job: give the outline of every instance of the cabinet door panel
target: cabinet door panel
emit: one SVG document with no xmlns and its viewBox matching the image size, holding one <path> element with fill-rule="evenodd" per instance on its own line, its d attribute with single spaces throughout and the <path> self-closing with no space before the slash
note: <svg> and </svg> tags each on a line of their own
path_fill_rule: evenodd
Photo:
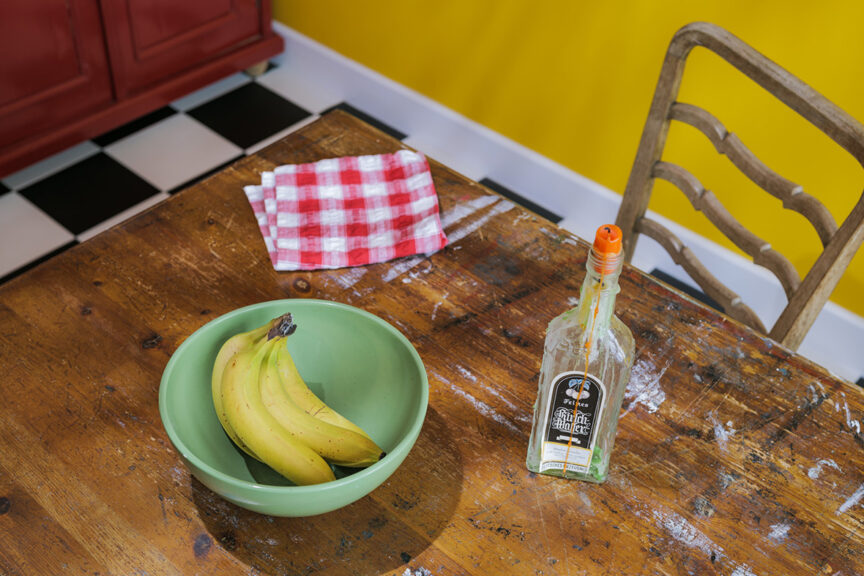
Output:
<svg viewBox="0 0 864 576">
<path fill-rule="evenodd" d="M 199 32 L 201 27 L 218 21 L 226 16 L 230 17 L 232 10 L 232 0 L 212 0 L 208 2 L 178 2 L 174 0 L 153 0 L 148 2 L 134 1 L 127 4 L 132 25 L 133 42 L 137 50 L 146 52 L 149 48 L 157 48 L 161 44 L 168 43 L 189 32 L 195 34 Z"/>
<path fill-rule="evenodd" d="M 0 4 L 0 148 L 35 135 L 104 107 L 113 99 L 98 5 L 86 0 L 3 0 Z"/>
<path fill-rule="evenodd" d="M 199 65 L 261 36 L 261 19 L 257 0 L 106 0 L 102 0 L 108 46 L 114 72 L 115 88 L 120 96 L 126 96 L 139 92 L 172 76 Z"/>
</svg>

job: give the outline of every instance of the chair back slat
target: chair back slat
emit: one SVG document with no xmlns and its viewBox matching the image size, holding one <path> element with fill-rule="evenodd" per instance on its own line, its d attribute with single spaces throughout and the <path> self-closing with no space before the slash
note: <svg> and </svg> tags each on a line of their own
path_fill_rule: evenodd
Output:
<svg viewBox="0 0 864 576">
<path fill-rule="evenodd" d="M 778 278 L 788 298 L 798 287 L 801 281 L 797 271 L 789 260 L 772 248 L 770 244 L 747 229 L 730 213 L 710 190 L 705 189 L 696 177 L 681 166 L 662 161 L 655 164 L 652 176 L 672 183 L 686 195 L 695 209 L 702 212 L 708 219 L 713 224 L 739 248 L 750 256 L 754 263 L 768 269 Z"/>
<path fill-rule="evenodd" d="M 657 221 L 647 218 L 643 218 L 637 224 L 638 232 L 651 238 L 660 244 L 670 255 L 675 263 L 681 266 L 693 280 L 701 286 L 705 293 L 719 304 L 727 315 L 763 333 L 767 332 L 765 326 L 753 310 L 744 303 L 738 294 L 731 290 L 714 276 L 678 237 Z"/>
<path fill-rule="evenodd" d="M 803 280 L 800 288 L 792 298 L 775 323 L 769 335 L 793 349 L 800 345 L 816 317 L 854 256 L 864 241 L 864 194 L 863 192 L 856 205 Z"/>
<path fill-rule="evenodd" d="M 725 155 L 740 171 L 761 188 L 781 201 L 784 208 L 795 211 L 804 216 L 815 228 L 822 244 L 826 246 L 837 229 L 836 221 L 826 207 L 816 198 L 804 192 L 801 186 L 783 177 L 763 163 L 750 149 L 746 147 L 737 135 L 731 132 L 714 116 L 702 108 L 676 101 L 671 108 L 669 118 L 695 127 L 711 141 L 718 153 Z"/>
<path fill-rule="evenodd" d="M 802 81 L 729 32 L 713 24 L 702 22 L 696 22 L 683 27 L 673 38 L 668 52 L 673 58 L 683 62 L 694 47 L 702 46 L 720 56 L 771 94 L 802 116 L 836 142 L 864 166 L 864 127 L 854 118 Z"/>
</svg>

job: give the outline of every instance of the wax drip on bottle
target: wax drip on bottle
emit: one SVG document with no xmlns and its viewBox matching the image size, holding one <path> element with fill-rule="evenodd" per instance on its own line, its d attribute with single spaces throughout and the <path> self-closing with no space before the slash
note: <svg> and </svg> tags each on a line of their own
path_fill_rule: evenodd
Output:
<svg viewBox="0 0 864 576">
<path fill-rule="evenodd" d="M 615 272 L 619 265 L 622 253 L 621 244 L 623 233 L 617 225 L 602 225 L 596 232 L 595 239 L 589 254 L 589 265 L 600 275 L 597 289 L 602 291 L 604 276 Z M 573 409 L 571 429 L 564 460 L 564 473 L 566 473 L 574 432 L 578 418 L 579 403 L 582 398 L 585 382 L 589 373 L 589 361 L 593 338 L 600 302 L 599 298 L 594 298 L 594 304 L 587 330 L 587 339 L 585 343 L 584 374 Z"/>
</svg>

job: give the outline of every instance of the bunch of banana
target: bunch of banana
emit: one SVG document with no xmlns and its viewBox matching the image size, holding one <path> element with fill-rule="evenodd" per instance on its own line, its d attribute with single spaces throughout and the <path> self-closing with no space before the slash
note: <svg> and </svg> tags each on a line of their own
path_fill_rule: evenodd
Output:
<svg viewBox="0 0 864 576">
<path fill-rule="evenodd" d="M 330 464 L 350 467 L 367 467 L 385 456 L 380 447 L 359 427 L 329 407 L 310 390 L 302 379 L 285 344 L 285 339 L 297 329 L 290 314 L 286 314 L 256 329 L 233 336 L 223 344 L 215 360 L 211 382 L 214 407 L 224 429 L 233 442 L 248 454 L 266 464 L 297 485 L 317 484 L 336 479 Z"/>
</svg>

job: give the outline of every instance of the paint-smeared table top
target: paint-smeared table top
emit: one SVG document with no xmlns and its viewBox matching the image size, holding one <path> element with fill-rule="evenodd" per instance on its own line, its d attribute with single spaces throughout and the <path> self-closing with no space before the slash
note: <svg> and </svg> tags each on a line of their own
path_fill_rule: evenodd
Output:
<svg viewBox="0 0 864 576">
<path fill-rule="evenodd" d="M 617 310 L 636 338 L 637 351 L 607 483 L 596 485 L 530 474 L 524 464 L 546 324 L 573 304 L 583 277 L 588 244 L 439 164 L 431 163 L 449 246 L 434 255 L 336 271 L 279 273 L 273 270 L 242 188 L 276 165 L 346 155 L 391 152 L 401 144 L 342 112 L 335 112 L 127 222 L 80 245 L 0 287 L 0 352 L 3 402 L 0 408 L 0 574 L 389 574 L 403 576 L 469 574 L 720 574 L 740 576 L 783 574 L 864 574 L 864 436 L 864 393 L 807 360 L 685 298 L 628 266 L 622 275 Z M 423 430 L 409 458 L 383 486 L 345 509 L 310 519 L 262 517 L 227 503 L 189 476 L 161 426 L 156 400 L 160 376 L 173 350 L 198 327 L 224 313 L 250 303 L 283 298 L 326 298 L 365 308 L 398 327 L 418 349 L 430 377 L 430 404 Z"/>
</svg>

